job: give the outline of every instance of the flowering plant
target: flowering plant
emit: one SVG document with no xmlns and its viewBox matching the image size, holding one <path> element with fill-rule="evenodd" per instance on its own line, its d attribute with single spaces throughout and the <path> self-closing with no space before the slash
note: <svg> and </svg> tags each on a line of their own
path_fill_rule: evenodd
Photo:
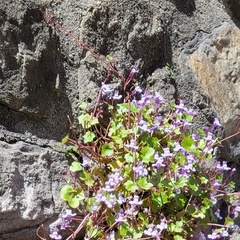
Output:
<svg viewBox="0 0 240 240">
<path fill-rule="evenodd" d="M 82 162 L 72 161 L 69 171 L 76 174 L 72 183 L 64 186 L 61 191 L 61 197 L 68 203 L 71 208 L 80 209 L 85 216 L 77 230 L 70 236 L 74 238 L 79 230 L 84 227 L 86 228 L 85 239 L 172 239 L 179 240 L 191 238 L 196 231 L 199 239 L 204 239 L 204 233 L 209 226 L 213 226 L 213 232 L 208 235 L 208 239 L 217 239 L 228 235 L 229 230 L 233 225 L 234 212 L 240 211 L 239 207 L 231 207 L 237 194 L 233 193 L 235 183 L 228 181 L 235 170 L 228 167 L 225 161 L 219 162 L 212 161 L 212 151 L 217 142 L 212 132 L 220 124 L 216 118 L 211 128 L 193 130 L 192 123 L 196 115 L 195 110 L 186 108 L 183 99 L 176 103 L 167 104 L 162 96 L 158 93 L 152 94 L 146 93 L 136 84 L 130 85 L 137 70 L 133 66 L 128 77 L 124 83 L 122 95 L 118 95 L 120 91 L 112 89 L 109 84 L 103 83 L 99 95 L 98 101 L 92 114 L 86 112 L 86 104 L 81 105 L 82 112 L 78 118 L 82 130 L 83 142 L 67 137 L 62 142 L 69 142 L 73 145 L 70 149 L 79 153 L 82 157 Z M 104 104 L 108 106 L 109 116 L 107 127 L 101 126 L 101 106 Z M 61 223 L 61 228 L 65 229 L 70 226 L 72 213 L 67 211 Z M 229 211 L 224 216 L 217 207 L 217 203 L 221 199 L 227 203 Z M 49 235 L 53 239 L 61 239 L 56 226 Z M 228 179 L 222 179 L 225 171 L 229 172 Z M 206 162 L 210 162 L 212 167 L 206 167 Z M 217 223 L 219 219 L 223 219 L 221 224 Z"/>
</svg>

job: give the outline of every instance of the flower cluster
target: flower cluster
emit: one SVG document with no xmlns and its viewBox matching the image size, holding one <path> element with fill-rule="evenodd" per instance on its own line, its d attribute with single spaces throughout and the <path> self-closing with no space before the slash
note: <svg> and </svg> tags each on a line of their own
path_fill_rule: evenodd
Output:
<svg viewBox="0 0 240 240">
<path fill-rule="evenodd" d="M 101 98 L 102 104 L 107 104 L 110 117 L 108 126 L 100 126 L 99 116 L 94 116 L 84 112 L 79 118 L 79 123 L 82 127 L 84 144 L 75 141 L 78 152 L 82 147 L 83 163 L 73 162 L 70 168 L 71 172 L 78 172 L 74 184 L 64 186 L 61 192 L 61 197 L 73 208 L 81 207 L 88 213 L 87 217 L 81 224 L 86 227 L 85 239 L 123 239 L 127 238 L 176 239 L 181 240 L 186 239 L 197 230 L 200 234 L 200 239 L 215 239 L 225 237 L 229 235 L 228 231 L 234 224 L 232 216 L 240 211 L 238 206 L 232 207 L 231 202 L 234 197 L 234 184 L 230 180 L 235 170 L 228 166 L 226 161 L 217 161 L 212 167 L 206 168 L 205 163 L 213 158 L 213 147 L 218 143 L 212 132 L 221 125 L 216 118 L 211 127 L 203 129 L 194 129 L 193 122 L 197 114 L 196 110 L 187 107 L 182 99 L 175 103 L 167 104 L 162 96 L 157 91 L 153 94 L 145 93 L 138 84 L 129 85 L 138 70 L 132 67 L 123 87 L 124 98 L 108 84 L 102 83 L 101 92 Z M 62 216 L 61 231 L 69 227 L 74 215 L 67 210 Z M 230 211 L 226 217 L 216 206 L 219 199 L 223 199 L 229 206 Z M 49 236 L 53 239 L 62 239 L 55 227 Z M 212 233 L 205 236 L 202 232 L 212 224 Z M 229 172 L 227 181 L 222 178 Z M 221 220 L 224 224 L 219 224 L 217 220 Z M 98 101 L 96 108 L 100 105 Z M 213 223 L 209 222 L 212 218 Z"/>
</svg>

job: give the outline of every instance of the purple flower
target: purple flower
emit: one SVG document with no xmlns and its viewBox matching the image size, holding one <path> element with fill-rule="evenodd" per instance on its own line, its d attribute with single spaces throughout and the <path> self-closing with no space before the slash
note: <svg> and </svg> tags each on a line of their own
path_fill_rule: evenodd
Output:
<svg viewBox="0 0 240 240">
<path fill-rule="evenodd" d="M 164 99 L 158 92 L 155 92 L 155 97 L 154 98 L 156 106 L 156 108 L 158 108 L 160 104 L 161 103 L 165 100 Z"/>
<path fill-rule="evenodd" d="M 232 169 L 229 167 L 227 167 L 227 163 L 228 162 L 224 161 L 222 163 L 222 167 L 219 162 L 216 167 L 216 168 L 221 171 L 226 171 Z"/>
<path fill-rule="evenodd" d="M 102 91 L 102 96 L 104 97 L 108 97 L 112 94 L 113 90 L 110 85 L 103 83 L 102 84 L 102 89 L 101 87 Z"/>
<path fill-rule="evenodd" d="M 212 234 L 208 234 L 207 238 L 208 237 L 210 239 L 217 239 L 221 238 L 221 235 L 217 233 L 213 232 Z"/>
<path fill-rule="evenodd" d="M 119 212 L 117 214 L 116 222 L 120 223 L 124 222 L 128 221 L 127 220 L 124 214 L 124 210 L 121 208 Z"/>
<path fill-rule="evenodd" d="M 215 212 L 216 217 L 221 220 L 222 218 L 220 214 L 220 209 L 217 209 Z"/>
<path fill-rule="evenodd" d="M 83 158 L 82 165 L 85 170 L 90 168 L 92 164 L 90 160 L 85 156 L 83 156 Z"/>
<path fill-rule="evenodd" d="M 240 206 L 236 206 L 233 210 L 232 212 L 233 214 L 237 212 L 240 212 Z"/>
<path fill-rule="evenodd" d="M 152 166 L 157 168 L 158 170 L 163 167 L 166 166 L 163 162 L 164 161 L 163 157 L 160 157 L 157 152 L 156 154 L 155 152 L 154 157 L 155 162 L 156 163 L 152 164 Z"/>
<path fill-rule="evenodd" d="M 175 111 L 176 114 L 181 115 L 182 115 L 183 111 L 185 111 L 184 102 L 183 100 L 180 100 L 179 104 L 175 106 L 176 110 Z"/>
<path fill-rule="evenodd" d="M 62 236 L 58 234 L 59 229 L 55 227 L 56 228 L 51 229 L 51 234 L 49 235 L 51 239 L 53 239 L 57 240 L 62 239 Z"/>
<path fill-rule="evenodd" d="M 163 148 L 163 152 L 164 151 L 161 155 L 166 159 L 168 159 L 168 158 L 173 156 L 173 153 L 171 153 L 168 147 L 167 148 Z"/>
<path fill-rule="evenodd" d="M 165 229 L 167 229 L 167 223 L 165 219 L 161 219 L 161 220 L 160 224 L 156 225 L 156 227 L 160 232 L 164 230 Z"/>
<path fill-rule="evenodd" d="M 111 208 L 117 204 L 115 203 L 117 203 L 115 199 L 115 195 L 114 194 L 110 194 L 110 195 L 105 201 L 106 206 L 109 208 Z"/>
<path fill-rule="evenodd" d="M 222 230 L 221 235 L 223 237 L 228 237 L 229 235 L 226 229 L 224 228 L 220 229 Z"/>
<path fill-rule="evenodd" d="M 235 173 L 236 169 L 237 168 L 232 168 L 230 175 L 230 177 Z"/>
<path fill-rule="evenodd" d="M 139 86 L 136 82 L 136 84 L 134 90 L 133 90 L 131 95 L 133 96 L 134 95 L 137 93 L 141 93 L 143 91 Z"/>
<path fill-rule="evenodd" d="M 216 189 L 220 187 L 221 185 L 222 187 L 222 183 L 217 179 L 215 179 L 212 184 L 213 188 Z"/>
<path fill-rule="evenodd" d="M 121 193 L 118 193 L 118 196 L 117 201 L 119 205 L 124 204 L 122 203 L 126 202 L 126 197 L 125 199 Z"/>
<path fill-rule="evenodd" d="M 206 240 L 206 239 L 205 235 L 201 232 L 199 234 L 199 240 Z"/>
<path fill-rule="evenodd" d="M 138 148 L 138 146 L 136 144 L 136 140 L 135 139 L 131 139 L 130 142 L 130 144 L 125 144 L 125 146 L 132 149 L 133 150 L 137 150 Z"/>
<path fill-rule="evenodd" d="M 110 231 L 107 235 L 107 239 L 110 240 L 115 240 L 115 232 L 114 231 Z"/>
<path fill-rule="evenodd" d="M 222 126 L 222 123 L 221 125 L 218 119 L 219 118 L 214 118 L 214 121 L 211 127 L 211 131 L 215 129 L 216 127 L 221 126 Z"/>
<path fill-rule="evenodd" d="M 119 91 L 117 90 L 114 91 L 113 99 L 116 100 L 120 100 L 122 97 L 122 95 L 119 95 Z"/>
<path fill-rule="evenodd" d="M 139 127 L 142 131 L 143 132 L 150 132 L 150 130 L 146 121 L 145 120 L 141 120 L 138 125 Z"/>
<path fill-rule="evenodd" d="M 61 215 L 62 220 L 60 229 L 61 228 L 62 229 L 66 229 L 69 225 L 71 223 L 73 215 L 74 216 L 76 216 L 76 213 L 72 213 L 72 210 L 68 209 L 64 210 L 66 211 Z"/>
<path fill-rule="evenodd" d="M 143 108 L 144 106 L 150 103 L 150 99 L 152 98 L 152 95 L 148 93 L 144 93 L 146 94 L 142 95 L 141 99 L 138 101 L 139 106 Z"/>
<path fill-rule="evenodd" d="M 132 80 L 132 79 L 134 75 L 135 74 L 139 72 L 139 70 L 136 70 L 138 69 L 134 66 L 132 66 L 128 77 L 128 81 Z"/>
<path fill-rule="evenodd" d="M 194 116 L 198 113 L 193 109 L 185 109 L 186 113 L 191 116 Z"/>
<path fill-rule="evenodd" d="M 147 176 L 148 174 L 148 172 L 146 168 L 144 167 L 142 162 L 139 162 L 137 166 L 133 167 L 133 171 L 137 174 L 136 175 L 137 178 L 141 176 Z"/>
<path fill-rule="evenodd" d="M 148 229 L 146 230 L 144 230 L 144 234 L 148 236 L 150 236 L 160 240 L 160 236 L 161 232 L 165 229 L 167 229 L 167 224 L 165 219 L 162 219 L 160 224 L 159 224 L 155 226 L 153 224 L 149 224 Z"/>
<path fill-rule="evenodd" d="M 138 195 L 134 195 L 133 200 L 129 201 L 129 204 L 134 205 L 132 206 L 140 205 L 144 202 L 140 200 L 139 202 L 139 196 Z"/>
<path fill-rule="evenodd" d="M 72 213 L 72 210 L 70 209 L 66 209 L 64 215 L 63 213 L 62 218 L 67 219 L 69 221 L 71 221 L 73 216 L 76 216 L 76 213 Z"/>
<path fill-rule="evenodd" d="M 175 188 L 175 193 L 178 194 L 182 193 L 181 192 L 181 189 L 177 188 L 176 190 Z"/>
</svg>

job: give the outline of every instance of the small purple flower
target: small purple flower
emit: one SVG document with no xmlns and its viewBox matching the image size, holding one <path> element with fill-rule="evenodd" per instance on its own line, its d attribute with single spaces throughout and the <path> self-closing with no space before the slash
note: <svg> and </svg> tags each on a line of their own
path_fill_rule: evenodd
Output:
<svg viewBox="0 0 240 240">
<path fill-rule="evenodd" d="M 158 170 L 163 167 L 166 166 L 163 162 L 164 162 L 164 161 L 163 157 L 160 157 L 157 152 L 156 154 L 155 152 L 154 157 L 155 162 L 156 163 L 152 164 L 152 166 L 157 168 Z"/>
<path fill-rule="evenodd" d="M 139 196 L 138 195 L 134 195 L 133 200 L 129 201 L 129 204 L 134 205 L 132 206 L 140 205 L 144 202 L 140 200 L 139 202 Z"/>
<path fill-rule="evenodd" d="M 164 157 L 165 159 L 169 159 L 168 158 L 173 156 L 173 153 L 171 153 L 168 147 L 167 148 L 163 148 L 163 151 L 165 151 L 161 154 L 163 158 Z"/>
<path fill-rule="evenodd" d="M 119 91 L 117 89 L 116 91 L 115 89 L 114 94 L 112 98 L 115 100 L 120 100 L 122 97 L 122 95 L 119 95 Z"/>
<path fill-rule="evenodd" d="M 181 189 L 177 188 L 176 190 L 175 188 L 175 193 L 178 194 L 182 193 L 181 192 Z"/>
<path fill-rule="evenodd" d="M 240 206 L 236 206 L 233 210 L 232 212 L 233 214 L 237 212 L 240 212 Z"/>
<path fill-rule="evenodd" d="M 138 146 L 136 144 L 136 140 L 135 139 L 131 139 L 130 142 L 130 144 L 125 144 L 125 146 L 133 150 L 137 150 L 138 148 Z"/>
<path fill-rule="evenodd" d="M 62 218 L 67 219 L 69 221 L 73 220 L 72 219 L 72 217 L 76 216 L 76 213 L 72 213 L 72 210 L 70 209 L 66 209 L 64 215 L 63 213 Z"/>
<path fill-rule="evenodd" d="M 161 232 L 165 229 L 167 229 L 167 223 L 165 219 L 161 219 L 161 220 L 160 224 L 156 225 L 156 228 Z"/>
<path fill-rule="evenodd" d="M 161 103 L 165 100 L 164 99 L 158 92 L 155 92 L 155 97 L 154 98 L 156 106 L 156 108 L 158 108 L 160 104 Z"/>
<path fill-rule="evenodd" d="M 183 100 L 180 100 L 179 104 L 175 106 L 176 110 L 175 111 L 176 114 L 181 115 L 182 115 L 183 111 L 185 111 L 184 102 Z"/>
<path fill-rule="evenodd" d="M 90 160 L 85 156 L 83 156 L 82 167 L 83 165 L 84 170 L 89 169 L 90 168 L 92 164 Z"/>
<path fill-rule="evenodd" d="M 105 97 L 109 97 L 112 93 L 114 91 L 111 87 L 110 85 L 103 83 L 102 84 L 102 89 L 101 87 L 102 91 L 102 96 Z"/>
<path fill-rule="evenodd" d="M 116 205 L 117 201 L 116 203 L 115 195 L 114 194 L 110 194 L 110 195 L 105 201 L 106 206 L 109 208 L 111 208 Z"/>
<path fill-rule="evenodd" d="M 208 237 L 210 239 L 220 239 L 221 237 L 221 235 L 217 233 L 213 232 L 212 234 L 208 234 L 207 238 Z"/>
<path fill-rule="evenodd" d="M 137 174 L 136 175 L 137 178 L 143 176 L 147 176 L 148 174 L 148 172 L 146 168 L 144 167 L 142 162 L 139 162 L 137 166 L 133 167 L 133 171 Z"/>
<path fill-rule="evenodd" d="M 138 101 L 139 106 L 143 108 L 144 107 L 146 107 L 144 106 L 150 103 L 150 101 L 151 97 L 152 99 L 152 95 L 148 93 L 144 93 L 146 94 L 142 95 L 141 99 Z"/>
<path fill-rule="evenodd" d="M 227 167 L 227 163 L 228 162 L 224 161 L 222 163 L 222 167 L 219 162 L 216 167 L 216 168 L 221 171 L 226 171 L 232 169 L 229 167 Z"/>
<path fill-rule="evenodd" d="M 60 229 L 61 228 L 62 229 L 66 229 L 68 227 L 72 220 L 72 217 L 76 216 L 76 213 L 72 213 L 72 210 L 68 209 L 64 210 L 66 211 L 61 215 L 62 220 Z"/>
<path fill-rule="evenodd" d="M 126 198 L 124 198 L 124 196 L 120 193 L 118 193 L 117 201 L 119 205 L 120 205 L 126 202 Z"/>
<path fill-rule="evenodd" d="M 59 229 L 55 227 L 56 228 L 51 229 L 51 234 L 49 235 L 51 239 L 53 239 L 57 240 L 62 239 L 62 236 L 58 234 Z"/>
<path fill-rule="evenodd" d="M 143 132 L 150 132 L 150 130 L 148 126 L 148 123 L 144 120 L 142 119 L 139 123 L 138 125 L 139 127 L 142 131 Z"/>
<path fill-rule="evenodd" d="M 222 218 L 222 216 L 220 214 L 220 209 L 217 209 L 215 212 L 216 217 L 221 220 Z"/>
<path fill-rule="evenodd" d="M 194 116 L 198 113 L 193 109 L 185 109 L 186 113 L 191 116 Z"/>
<path fill-rule="evenodd" d="M 222 230 L 221 235 L 223 237 L 228 237 L 229 235 L 226 229 L 224 228 L 220 229 Z"/>
<path fill-rule="evenodd" d="M 231 178 L 232 176 L 236 171 L 236 168 L 232 168 L 230 175 Z"/>
<path fill-rule="evenodd" d="M 222 123 L 221 125 L 218 119 L 219 118 L 214 118 L 214 121 L 211 127 L 211 132 L 213 130 L 217 127 L 222 126 Z"/>
<path fill-rule="evenodd" d="M 134 95 L 137 93 L 141 93 L 143 91 L 139 86 L 136 82 L 136 84 L 134 90 L 133 90 L 131 95 L 133 96 Z"/>
<path fill-rule="evenodd" d="M 124 214 L 124 210 L 121 208 L 119 212 L 117 213 L 117 217 L 115 221 L 119 223 L 126 222 L 127 220 Z"/>
<path fill-rule="evenodd" d="M 215 179 L 212 184 L 213 188 L 216 189 L 220 187 L 221 185 L 222 187 L 222 183 L 217 179 Z"/>
<path fill-rule="evenodd" d="M 133 76 L 140 71 L 136 69 L 138 68 L 134 67 L 136 66 L 132 66 L 128 77 L 128 81 L 132 80 Z"/>
<path fill-rule="evenodd" d="M 106 239 L 111 240 L 115 240 L 115 232 L 114 231 L 110 231 L 107 235 L 108 238 Z"/>
<path fill-rule="evenodd" d="M 206 240 L 206 239 L 205 235 L 201 232 L 199 234 L 199 240 Z"/>
</svg>

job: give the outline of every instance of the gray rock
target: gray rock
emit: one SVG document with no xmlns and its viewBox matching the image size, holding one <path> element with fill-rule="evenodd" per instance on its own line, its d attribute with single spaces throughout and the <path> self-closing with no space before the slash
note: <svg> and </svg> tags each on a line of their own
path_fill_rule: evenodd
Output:
<svg viewBox="0 0 240 240">
<path fill-rule="evenodd" d="M 64 181 L 60 173 L 67 167 L 67 162 L 58 143 L 69 131 L 68 114 L 75 124 L 81 101 L 89 102 L 89 110 L 93 108 L 101 83 L 106 77 L 110 64 L 126 77 L 132 64 L 140 70 L 137 77 L 141 86 L 151 92 L 159 91 L 167 100 L 183 98 L 190 105 L 199 111 L 196 126 L 202 126 L 210 124 L 215 116 L 219 116 L 224 125 L 226 137 L 236 131 L 238 122 L 239 96 L 238 46 L 239 30 L 234 25 L 240 26 L 237 9 L 238 1 L 218 0 L 207 1 L 203 0 L 135 0 L 131 1 L 103 0 L 84 0 L 78 1 L 56 0 L 27 0 L 23 1 L 1 0 L 0 5 L 0 150 L 0 201 L 0 239 L 34 240 L 37 226 L 56 220 L 62 208 L 62 203 L 59 197 L 59 190 Z M 229 143 L 225 149 L 228 160 L 236 163 L 239 159 L 239 149 L 238 138 Z M 113 72 L 109 81 L 115 86 L 121 85 L 121 81 Z M 86 50 L 86 45 L 99 55 L 101 62 Z M 65 27 L 60 29 L 50 24 L 53 19 Z M 221 86 L 216 88 L 214 84 L 214 76 L 218 77 Z M 166 67 L 169 63 L 175 75 L 171 76 Z M 65 32 L 69 31 L 80 40 L 77 40 Z M 195 59 L 201 59 L 200 64 L 203 70 L 199 71 L 199 63 Z M 215 71 L 211 74 L 206 71 L 210 67 Z M 47 18 L 45 20 L 39 10 L 40 8 Z M 109 61 L 108 54 L 114 59 Z"/>
</svg>

